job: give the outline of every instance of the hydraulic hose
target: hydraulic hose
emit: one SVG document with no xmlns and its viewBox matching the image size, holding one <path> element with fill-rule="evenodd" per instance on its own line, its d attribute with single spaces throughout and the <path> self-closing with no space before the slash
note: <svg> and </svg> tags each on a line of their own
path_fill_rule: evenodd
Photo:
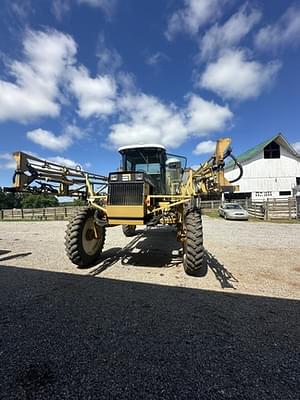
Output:
<svg viewBox="0 0 300 400">
<path fill-rule="evenodd" d="M 243 175 L 243 168 L 242 166 L 236 158 L 237 157 L 233 156 L 231 153 L 227 155 L 234 161 L 234 168 L 236 165 L 239 169 L 239 173 L 238 177 L 234 179 L 229 181 L 230 183 L 234 183 L 238 181 Z"/>
</svg>

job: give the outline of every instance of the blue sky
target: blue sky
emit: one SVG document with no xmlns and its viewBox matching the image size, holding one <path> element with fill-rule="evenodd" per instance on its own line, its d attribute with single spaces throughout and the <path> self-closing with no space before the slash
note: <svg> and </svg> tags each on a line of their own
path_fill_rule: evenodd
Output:
<svg viewBox="0 0 300 400">
<path fill-rule="evenodd" d="M 10 185 L 13 169 L 10 152 L 21 150 L 68 165 L 80 165 L 89 170 L 105 174 L 118 166 L 119 158 L 116 149 L 121 145 L 139 143 L 162 143 L 173 153 L 187 155 L 190 165 L 195 165 L 209 157 L 216 139 L 223 136 L 232 136 L 234 151 L 238 154 L 280 132 L 300 151 L 299 107 L 300 103 L 300 7 L 297 1 L 179 0 L 42 0 L 2 0 L 0 14 L 0 121 L 1 133 L 0 162 L 0 186 Z"/>
</svg>

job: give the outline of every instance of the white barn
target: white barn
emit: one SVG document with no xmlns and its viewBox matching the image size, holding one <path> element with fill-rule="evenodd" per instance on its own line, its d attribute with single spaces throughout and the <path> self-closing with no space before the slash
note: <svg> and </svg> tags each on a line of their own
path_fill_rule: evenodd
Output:
<svg viewBox="0 0 300 400">
<path fill-rule="evenodd" d="M 263 200 L 269 198 L 286 198 L 295 194 L 300 194 L 300 156 L 284 137 L 281 133 L 249 150 L 237 157 L 243 168 L 243 177 L 235 184 L 239 185 L 239 196 L 236 191 L 233 197 L 248 197 L 254 200 Z M 237 167 L 233 168 L 233 163 L 229 163 L 225 170 L 225 175 L 227 179 L 231 180 L 238 176 L 238 172 Z"/>
</svg>

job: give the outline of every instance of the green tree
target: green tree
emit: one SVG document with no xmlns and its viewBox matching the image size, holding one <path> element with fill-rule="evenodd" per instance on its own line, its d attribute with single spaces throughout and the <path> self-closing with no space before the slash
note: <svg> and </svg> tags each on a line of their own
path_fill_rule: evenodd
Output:
<svg viewBox="0 0 300 400">
<path fill-rule="evenodd" d="M 7 193 L 3 192 L 0 188 L 0 209 L 4 209 L 21 208 L 21 202 L 25 195 L 21 193 Z"/>
<path fill-rule="evenodd" d="M 55 207 L 59 205 L 59 203 L 56 197 L 44 194 L 37 195 L 33 194 L 28 194 L 30 195 L 27 195 L 22 199 L 21 204 L 22 208 L 40 208 L 51 207 Z"/>
<path fill-rule="evenodd" d="M 72 203 L 70 204 L 73 206 L 82 206 L 86 205 L 86 202 L 84 200 L 80 199 L 74 199 Z"/>
</svg>

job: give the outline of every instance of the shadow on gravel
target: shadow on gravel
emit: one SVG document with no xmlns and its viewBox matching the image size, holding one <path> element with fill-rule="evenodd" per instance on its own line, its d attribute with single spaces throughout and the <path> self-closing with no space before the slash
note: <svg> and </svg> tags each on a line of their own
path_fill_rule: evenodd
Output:
<svg viewBox="0 0 300 400">
<path fill-rule="evenodd" d="M 137 235 L 123 248 L 118 247 L 110 249 L 102 253 L 101 259 L 98 265 L 90 273 L 90 275 L 96 276 L 119 261 L 124 265 L 140 266 L 141 267 L 167 268 L 172 267 L 182 262 L 182 257 L 180 254 L 181 244 L 177 242 L 175 232 L 169 228 L 155 228 L 153 229 L 139 230 Z"/>
<path fill-rule="evenodd" d="M 0 392 L 3 399 L 173 399 L 251 399 L 255 400 L 294 399 L 299 391 L 299 337 L 300 333 L 299 312 L 299 301 L 201 290 L 131 282 L 11 267 L 0 266 Z"/>
<path fill-rule="evenodd" d="M 7 254 L 11 252 L 11 250 L 0 250 L 0 255 L 2 255 Z"/>
<path fill-rule="evenodd" d="M 12 254 L 8 256 L 0 258 L 0 262 L 6 261 L 17 258 L 22 258 L 28 256 L 32 254 L 31 252 L 26 252 L 28 253 L 24 253 Z M 11 252 L 10 250 L 0 250 L 0 255 L 7 254 Z"/>
<path fill-rule="evenodd" d="M 238 283 L 238 281 L 234 276 L 224 265 L 220 263 L 216 257 L 212 255 L 209 251 L 205 250 L 204 257 L 204 263 L 206 263 L 207 267 L 211 269 L 215 276 L 218 281 L 219 281 L 221 288 L 229 288 L 236 289 L 234 285 L 234 283 Z"/>
</svg>

